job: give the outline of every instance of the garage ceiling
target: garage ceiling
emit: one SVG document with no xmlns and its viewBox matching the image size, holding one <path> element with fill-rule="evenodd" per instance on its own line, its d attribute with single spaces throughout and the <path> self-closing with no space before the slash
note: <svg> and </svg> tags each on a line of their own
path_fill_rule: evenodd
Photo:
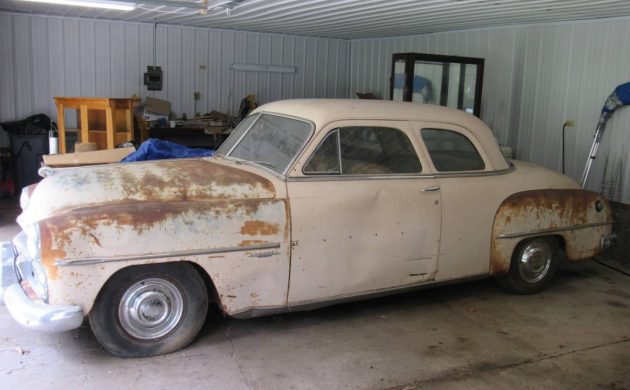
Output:
<svg viewBox="0 0 630 390">
<path fill-rule="evenodd" d="M 397 36 L 511 25 L 630 16 L 630 0 L 424 0 L 299 0 L 203 0 L 207 6 L 207 14 L 202 15 L 202 1 L 184 0 L 150 0 L 135 3 L 137 7 L 131 11 L 119 11 L 26 2 L 21 0 L 1 0 L 0 10 L 24 13 L 155 23 L 301 35 L 352 39 Z"/>
</svg>

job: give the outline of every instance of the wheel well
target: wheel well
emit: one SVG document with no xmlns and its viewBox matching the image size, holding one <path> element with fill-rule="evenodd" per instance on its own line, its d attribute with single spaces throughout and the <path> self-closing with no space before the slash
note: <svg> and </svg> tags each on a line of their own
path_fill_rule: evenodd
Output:
<svg viewBox="0 0 630 390">
<path fill-rule="evenodd" d="M 191 262 L 184 262 L 190 264 L 198 273 L 202 278 L 206 286 L 208 293 L 209 301 L 214 304 L 220 307 L 220 301 L 218 293 L 214 284 L 212 280 L 206 271 L 199 264 Z"/>
<path fill-rule="evenodd" d="M 138 264 L 130 265 L 119 269 L 107 278 L 94 298 L 94 302 L 100 296 L 104 286 L 116 275 L 131 268 L 139 268 L 161 264 L 165 265 L 172 264 L 180 264 L 184 263 L 191 266 L 201 277 L 206 287 L 208 294 L 208 299 L 210 303 L 217 306 L 220 311 L 222 311 L 220 299 L 215 286 L 212 280 L 205 270 L 198 264 L 190 261 L 183 261 L 179 262 L 166 262 L 162 263 Z M 90 312 L 91 310 L 93 305 L 90 305 Z"/>
<path fill-rule="evenodd" d="M 566 245 L 565 238 L 561 235 L 556 234 L 556 235 L 551 236 L 553 237 L 557 240 L 559 249 L 560 249 L 563 251 L 567 250 L 566 249 Z"/>
<path fill-rule="evenodd" d="M 536 238 L 551 238 L 555 239 L 558 245 L 558 248 L 564 250 L 566 245 L 564 237 L 558 234 L 550 234 L 546 235 L 542 235 L 526 237 L 517 242 L 512 253 L 512 256 L 518 247 L 520 245 L 525 241 L 530 240 Z"/>
</svg>

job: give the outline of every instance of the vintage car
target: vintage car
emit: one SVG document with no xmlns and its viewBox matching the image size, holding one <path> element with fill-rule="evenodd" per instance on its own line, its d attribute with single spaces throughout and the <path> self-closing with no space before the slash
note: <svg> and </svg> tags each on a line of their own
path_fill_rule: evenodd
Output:
<svg viewBox="0 0 630 390">
<path fill-rule="evenodd" d="M 215 303 L 228 316 L 244 318 L 319 307 L 351 300 L 466 279 L 491 276 L 510 291 L 521 294 L 535 293 L 547 286 L 558 266 L 560 250 L 570 262 L 591 258 L 611 243 L 612 210 L 600 194 L 580 189 L 573 179 L 526 162 L 506 161 L 488 127 L 476 117 L 455 109 L 407 103 L 351 100 L 292 100 L 264 104 L 244 119 L 214 157 L 117 164 L 62 170 L 23 191 L 19 221 L 23 231 L 2 249 L 5 286 L 4 301 L 14 319 L 27 328 L 55 333 L 79 327 L 86 316 L 96 337 L 109 352 L 121 356 L 147 356 L 175 351 L 190 343 L 203 326 L 210 303 Z"/>
</svg>

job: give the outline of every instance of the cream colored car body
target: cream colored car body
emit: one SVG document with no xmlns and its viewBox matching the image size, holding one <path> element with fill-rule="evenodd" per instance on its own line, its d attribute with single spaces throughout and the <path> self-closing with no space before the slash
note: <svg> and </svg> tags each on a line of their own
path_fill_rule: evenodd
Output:
<svg viewBox="0 0 630 390">
<path fill-rule="evenodd" d="M 581 190 L 573 180 L 558 173 L 523 162 L 509 163 L 504 159 L 490 130 L 476 117 L 448 108 L 377 101 L 337 100 L 298 100 L 270 103 L 255 111 L 304 119 L 313 124 L 313 134 L 284 176 L 263 167 L 220 157 L 120 164 L 72 169 L 43 180 L 31 194 L 19 223 L 23 225 L 40 224 L 43 262 L 48 277 L 49 304 L 78 305 L 88 314 L 101 288 L 116 271 L 134 265 L 179 261 L 192 262 L 212 280 L 219 305 L 228 315 L 244 317 L 327 304 L 348 299 L 455 280 L 507 272 L 513 250 L 522 239 L 538 235 L 558 235 L 570 260 L 586 259 L 600 252 L 600 237 L 611 232 L 611 213 L 606 201 L 597 194 Z M 301 170 L 327 132 L 343 126 L 384 126 L 399 129 L 409 137 L 423 167 L 419 174 L 308 176 Z M 435 169 L 419 133 L 422 128 L 448 129 L 467 136 L 478 150 L 486 166 L 480 171 L 441 174 Z M 606 205 L 603 211 L 594 210 L 597 200 Z"/>
</svg>

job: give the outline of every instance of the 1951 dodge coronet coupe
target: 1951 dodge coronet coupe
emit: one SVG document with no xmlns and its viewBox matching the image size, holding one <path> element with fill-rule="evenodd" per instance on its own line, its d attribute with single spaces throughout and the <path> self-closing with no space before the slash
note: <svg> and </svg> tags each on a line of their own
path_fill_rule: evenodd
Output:
<svg viewBox="0 0 630 390">
<path fill-rule="evenodd" d="M 504 159 L 490 130 L 477 117 L 452 109 L 407 103 L 349 100 L 297 100 L 276 102 L 259 107 L 242 122 L 212 158 L 168 160 L 76 168 L 58 172 L 23 191 L 19 221 L 23 231 L 3 247 L 3 279 L 14 278 L 5 284 L 4 301 L 14 319 L 24 326 L 38 331 L 59 332 L 79 327 L 87 316 L 96 337 L 109 352 L 122 356 L 145 356 L 171 352 L 188 345 L 201 329 L 212 301 L 228 316 L 244 318 L 287 311 L 310 309 L 338 302 L 446 282 L 490 275 L 507 289 L 520 294 L 536 293 L 549 283 L 557 267 L 561 249 L 570 262 L 590 258 L 611 243 L 612 212 L 606 200 L 598 194 L 580 189 L 571 178 L 531 164 Z"/>
</svg>

